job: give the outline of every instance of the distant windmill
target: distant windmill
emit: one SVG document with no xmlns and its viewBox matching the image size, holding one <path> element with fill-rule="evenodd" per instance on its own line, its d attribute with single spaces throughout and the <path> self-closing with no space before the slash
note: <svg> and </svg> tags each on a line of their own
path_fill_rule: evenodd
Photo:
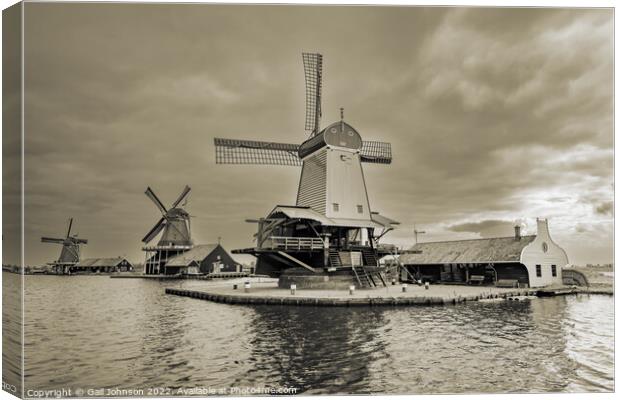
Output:
<svg viewBox="0 0 620 400">
<path fill-rule="evenodd" d="M 306 98 L 305 130 L 309 132 L 309 137 L 301 144 L 215 138 L 216 164 L 246 164 L 302 166 L 295 206 L 278 206 L 265 218 L 255 220 L 259 225 L 256 248 L 238 250 L 258 257 L 257 273 L 266 273 L 277 277 L 285 268 L 300 267 L 318 273 L 333 272 L 344 268 L 357 277 L 363 272 L 357 266 L 377 268 L 378 253 L 374 242 L 398 223 L 371 210 L 361 163 L 391 164 L 391 144 L 377 141 L 363 141 L 358 131 L 344 121 L 343 108 L 340 109 L 340 120 L 320 129 L 322 86 L 322 55 L 317 53 L 302 53 L 305 76 Z M 376 235 L 374 230 L 383 230 L 382 234 Z M 357 279 L 365 287 L 364 279 Z M 360 251 L 364 260 L 359 260 Z M 290 243 L 297 243 L 295 249 Z"/>
<path fill-rule="evenodd" d="M 88 240 L 79 238 L 77 234 L 71 235 L 71 231 L 73 223 L 73 218 L 70 218 L 66 235 L 64 238 L 41 237 L 41 242 L 46 243 L 62 244 L 62 247 L 59 259 L 49 264 L 56 273 L 63 274 L 70 272 L 70 267 L 76 265 L 80 260 L 80 245 L 88 243 Z"/>
<path fill-rule="evenodd" d="M 157 245 L 153 246 L 146 246 L 142 248 L 146 252 L 145 273 L 150 274 L 158 274 L 165 273 L 165 266 L 166 262 L 169 258 L 192 248 L 190 217 L 189 213 L 179 206 L 183 200 L 185 200 L 191 189 L 187 184 L 181 193 L 169 209 L 166 208 L 149 186 L 145 192 L 146 196 L 151 199 L 162 215 L 148 233 L 143 237 L 142 241 L 147 245 L 157 236 L 162 233 Z"/>
</svg>

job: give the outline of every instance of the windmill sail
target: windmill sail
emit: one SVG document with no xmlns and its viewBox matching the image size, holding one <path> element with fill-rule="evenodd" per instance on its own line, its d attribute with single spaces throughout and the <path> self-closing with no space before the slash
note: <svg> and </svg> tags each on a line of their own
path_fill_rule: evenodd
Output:
<svg viewBox="0 0 620 400">
<path fill-rule="evenodd" d="M 65 239 L 59 238 L 42 237 L 41 240 L 41 242 L 46 243 L 64 244 Z"/>
<path fill-rule="evenodd" d="M 147 187 L 145 193 L 153 202 L 161 212 L 161 213 L 165 215 L 167 211 L 165 207 L 159 199 L 155 194 L 150 187 Z"/>
<path fill-rule="evenodd" d="M 310 131 L 314 135 L 319 132 L 319 125 L 321 114 L 322 75 L 322 55 L 317 53 L 302 53 L 305 77 L 306 99 L 306 109 L 305 130 Z"/>
<path fill-rule="evenodd" d="M 73 218 L 70 218 L 68 226 L 68 228 L 66 237 L 69 238 L 70 236 L 73 220 Z"/>
<path fill-rule="evenodd" d="M 392 160 L 391 144 L 386 142 L 372 141 L 362 141 L 362 147 L 360 151 L 361 159 L 362 162 L 371 163 L 386 164 L 390 164 Z"/>
<path fill-rule="evenodd" d="M 157 236 L 161 230 L 165 227 L 165 219 L 163 216 L 143 238 L 142 242 L 146 243 L 150 242 L 153 238 Z"/>
<path fill-rule="evenodd" d="M 191 189 L 187 184 L 177 199 L 173 204 L 171 208 L 174 208 L 184 200 L 191 190 Z"/>
<path fill-rule="evenodd" d="M 216 164 L 249 164 L 272 165 L 298 166 L 302 165 L 298 155 L 299 145 L 295 144 L 231 139 L 215 138 L 214 142 L 216 150 Z"/>
<path fill-rule="evenodd" d="M 268 165 L 295 166 L 302 166 L 302 161 L 298 155 L 299 145 L 295 144 L 231 139 L 215 138 L 214 142 L 216 150 L 216 164 L 245 164 Z M 390 143 L 374 141 L 364 141 L 360 153 L 362 162 L 384 164 L 390 164 L 392 159 Z"/>
</svg>

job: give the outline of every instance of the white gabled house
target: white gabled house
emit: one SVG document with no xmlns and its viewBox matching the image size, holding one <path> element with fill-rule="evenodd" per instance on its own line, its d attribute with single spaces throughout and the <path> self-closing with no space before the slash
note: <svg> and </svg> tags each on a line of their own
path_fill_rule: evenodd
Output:
<svg viewBox="0 0 620 400">
<path fill-rule="evenodd" d="M 520 262 L 527 268 L 530 282 L 530 287 L 540 287 L 554 285 L 562 285 L 562 269 L 569 264 L 566 252 L 557 244 L 552 239 L 549 232 L 547 219 L 537 219 L 537 233 L 533 241 L 523 248 L 520 257 Z"/>
<path fill-rule="evenodd" d="M 537 235 L 521 236 L 519 227 L 515 227 L 515 236 L 505 237 L 418 243 L 410 249 L 420 253 L 400 255 L 400 262 L 404 267 L 402 279 L 421 279 L 433 282 L 490 284 L 526 287 L 541 287 L 555 285 L 562 285 L 562 270 L 569 262 L 565 251 L 553 241 L 549 233 L 547 219 L 537 219 Z"/>
</svg>

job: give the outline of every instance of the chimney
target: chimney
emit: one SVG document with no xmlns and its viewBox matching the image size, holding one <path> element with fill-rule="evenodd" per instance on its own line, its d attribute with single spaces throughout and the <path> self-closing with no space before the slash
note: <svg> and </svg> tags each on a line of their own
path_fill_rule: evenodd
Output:
<svg viewBox="0 0 620 400">
<path fill-rule="evenodd" d="M 521 234 L 520 229 L 521 229 L 520 225 L 516 225 L 514 226 L 515 234 L 515 239 L 516 241 L 520 241 L 521 237 Z"/>
</svg>

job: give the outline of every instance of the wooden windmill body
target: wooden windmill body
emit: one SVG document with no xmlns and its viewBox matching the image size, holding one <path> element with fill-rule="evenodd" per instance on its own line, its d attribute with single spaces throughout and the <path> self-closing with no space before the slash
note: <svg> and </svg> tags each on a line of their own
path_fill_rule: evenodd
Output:
<svg viewBox="0 0 620 400">
<path fill-rule="evenodd" d="M 249 164 L 302 166 L 295 206 L 277 206 L 264 218 L 247 221 L 257 223 L 256 246 L 232 251 L 257 256 L 257 273 L 281 278 L 296 274 L 323 275 L 343 278 L 354 277 L 359 286 L 373 286 L 384 283 L 378 260 L 381 255 L 378 246 L 378 240 L 398 223 L 371 210 L 364 176 L 362 163 L 391 164 L 391 147 L 389 143 L 363 140 L 358 131 L 345 121 L 341 110 L 341 119 L 320 131 L 322 71 L 322 55 L 304 52 L 303 57 L 306 82 L 306 130 L 311 132 L 309 138 L 300 145 L 296 144 L 215 138 L 216 160 L 217 164 Z"/>
<path fill-rule="evenodd" d="M 152 201 L 156 206 L 162 215 L 150 231 L 143 237 L 142 241 L 145 245 L 142 249 L 145 253 L 145 261 L 144 274 L 151 275 L 168 274 L 169 272 L 166 267 L 167 260 L 177 255 L 192 249 L 193 245 L 191 237 L 190 215 L 179 205 L 184 201 L 192 188 L 186 186 L 175 202 L 167 209 L 155 194 L 149 186 L 145 193 Z M 147 245 L 161 233 L 160 238 L 156 245 Z"/>
<path fill-rule="evenodd" d="M 42 237 L 41 240 L 44 243 L 50 243 L 63 245 L 58 259 L 47 264 L 51 267 L 53 273 L 60 274 L 68 274 L 71 268 L 80 262 L 80 255 L 81 245 L 89 243 L 87 239 L 79 238 L 78 239 L 77 234 L 71 234 L 71 230 L 73 225 L 73 218 L 70 218 L 66 235 L 64 238 Z"/>
</svg>

